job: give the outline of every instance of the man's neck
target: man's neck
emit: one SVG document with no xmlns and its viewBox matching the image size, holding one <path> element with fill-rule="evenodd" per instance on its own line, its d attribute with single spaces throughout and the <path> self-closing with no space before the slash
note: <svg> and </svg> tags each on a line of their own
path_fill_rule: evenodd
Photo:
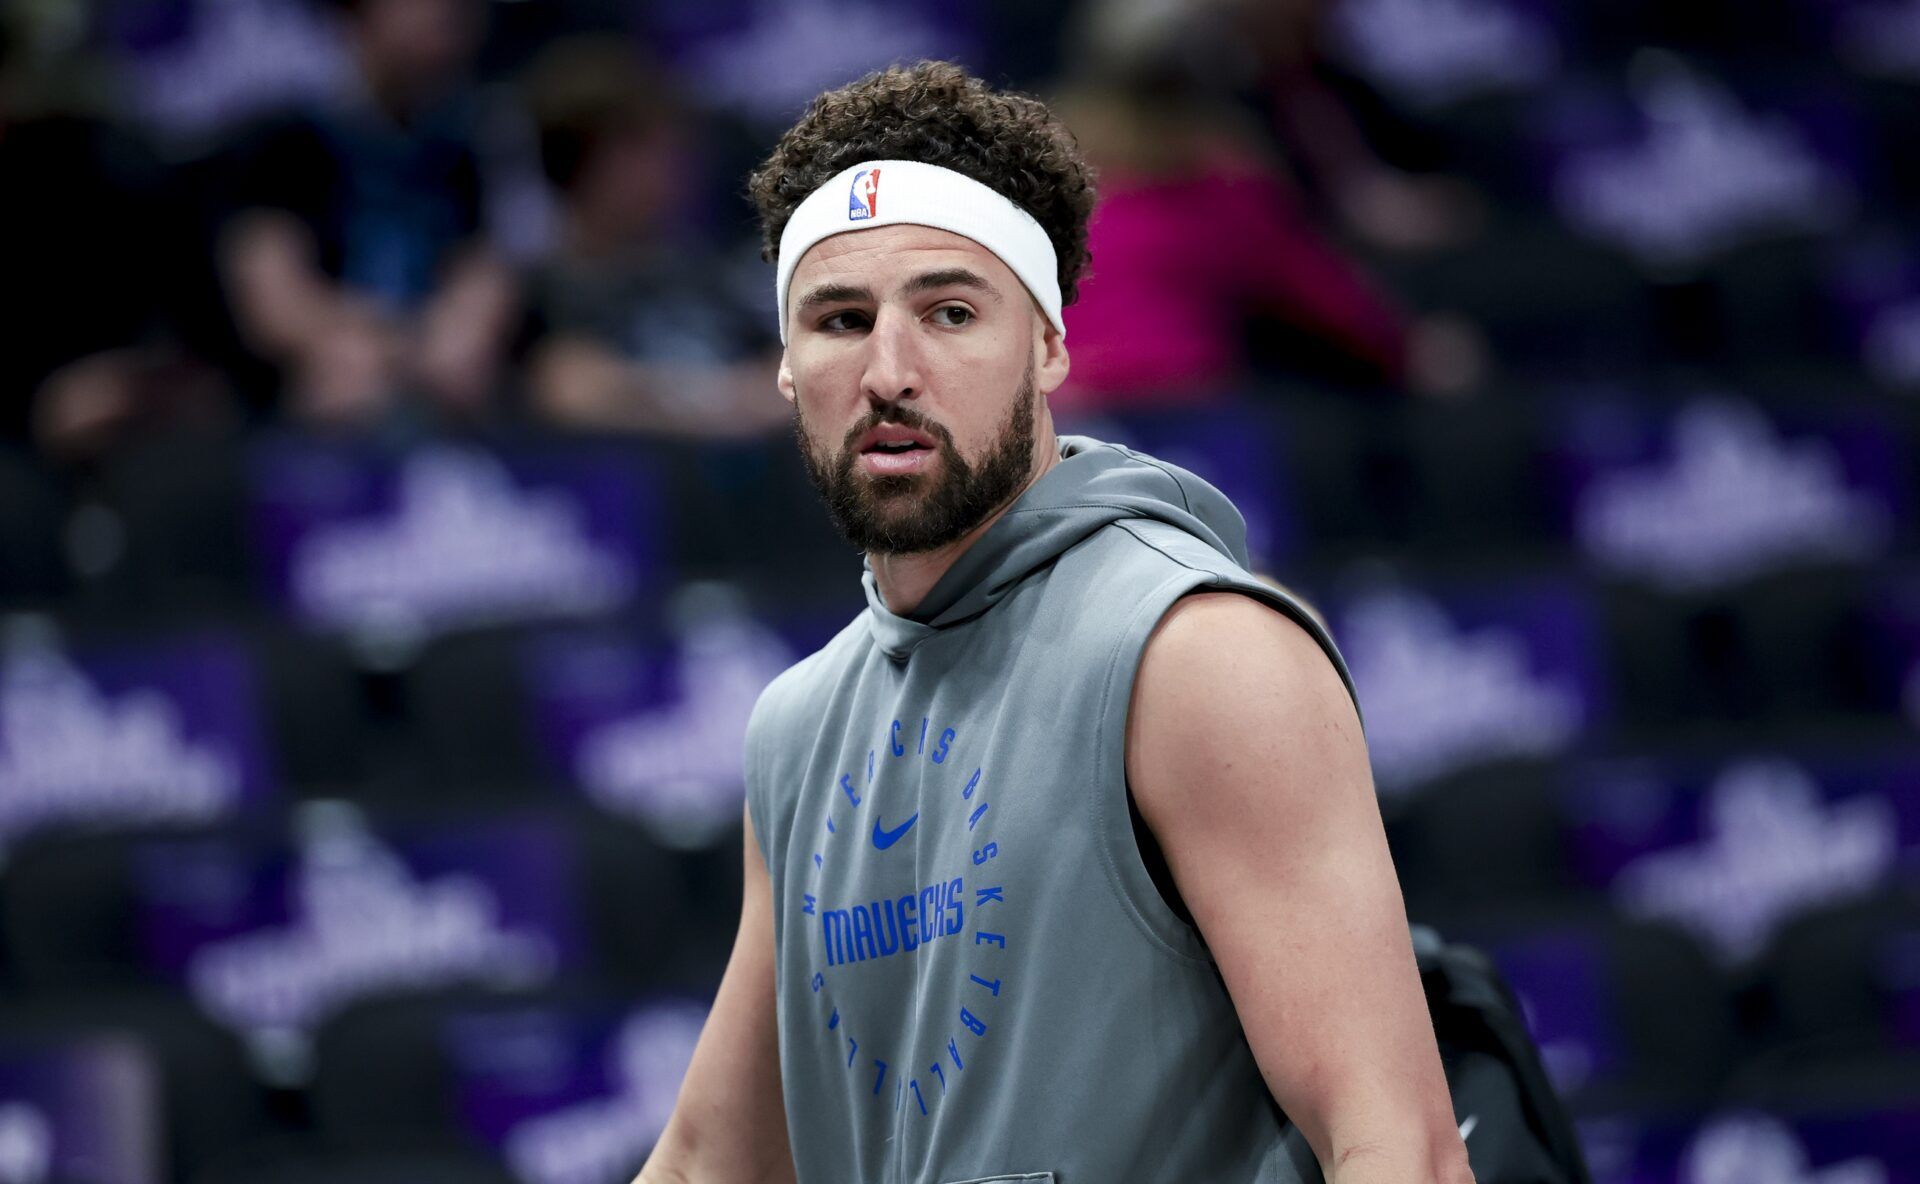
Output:
<svg viewBox="0 0 1920 1184">
<path fill-rule="evenodd" d="M 1060 462 L 1059 442 L 1049 421 L 1036 435 L 1035 466 L 1028 479 L 1012 497 L 959 540 L 932 551 L 912 554 L 868 553 L 867 558 L 883 602 L 891 612 L 901 616 L 913 612 L 942 577 L 1006 512 L 1035 481 Z"/>
</svg>

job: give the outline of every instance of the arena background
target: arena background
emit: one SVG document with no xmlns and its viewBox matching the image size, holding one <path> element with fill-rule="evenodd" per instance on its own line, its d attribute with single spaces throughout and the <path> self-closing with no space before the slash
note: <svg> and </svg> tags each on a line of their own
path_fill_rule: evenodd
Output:
<svg viewBox="0 0 1920 1184">
<path fill-rule="evenodd" d="M 1914 561 L 1920 324 L 1920 8 L 1913 0 L 977 0 L 361 0 L 12 1 L 0 29 L 0 1183 L 627 1181 L 663 1124 L 730 940 L 739 888 L 740 733 L 760 686 L 859 610 L 858 561 L 830 533 L 800 474 L 770 370 L 778 343 L 742 179 L 810 95 L 884 63 L 943 56 L 1056 101 L 1106 178 L 1060 420 L 1191 466 L 1243 507 L 1262 566 L 1326 613 L 1353 667 L 1411 915 L 1489 949 L 1513 981 L 1602 1182 L 1884 1184 L 1920 1180 L 1920 570 Z"/>
</svg>

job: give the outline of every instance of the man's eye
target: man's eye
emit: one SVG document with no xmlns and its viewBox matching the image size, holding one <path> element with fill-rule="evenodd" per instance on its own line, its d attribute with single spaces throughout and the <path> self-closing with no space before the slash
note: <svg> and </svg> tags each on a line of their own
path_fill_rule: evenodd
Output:
<svg viewBox="0 0 1920 1184">
<path fill-rule="evenodd" d="M 854 310 L 843 310 L 828 315 L 820 321 L 820 327 L 830 331 L 841 331 L 860 328 L 865 322 L 864 314 Z"/>
<path fill-rule="evenodd" d="M 957 327 L 970 321 L 974 315 L 971 310 L 961 306 L 944 306 L 935 310 L 932 315 L 942 324 L 948 327 Z M 948 319 L 938 320 L 944 316 Z"/>
</svg>

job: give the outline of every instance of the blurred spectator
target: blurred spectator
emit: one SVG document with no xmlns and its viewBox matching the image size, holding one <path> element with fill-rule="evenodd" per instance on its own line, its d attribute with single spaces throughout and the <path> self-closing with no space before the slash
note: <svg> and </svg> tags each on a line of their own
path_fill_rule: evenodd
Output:
<svg viewBox="0 0 1920 1184">
<path fill-rule="evenodd" d="M 290 112 L 255 129 L 229 154 L 229 212 L 220 241 L 220 263 L 237 329 L 249 350 L 278 369 L 291 415 L 311 423 L 336 426 L 374 424 L 398 411 L 407 394 L 454 422 L 483 417 L 495 388 L 514 306 L 508 271 L 480 240 L 483 200 L 480 166 L 474 146 L 475 107 L 465 85 L 485 13 L 478 0 L 336 0 L 357 70 L 355 85 L 334 104 Z"/>
<path fill-rule="evenodd" d="M 546 174 L 563 196 L 563 223 L 557 248 L 526 279 L 527 322 L 523 330 L 532 408 L 543 419 L 579 427 L 638 430 L 708 437 L 761 433 L 788 422 L 788 409 L 773 389 L 777 353 L 770 298 L 749 307 L 731 288 L 711 252 L 691 249 L 678 223 L 692 165 L 684 135 L 689 113 L 676 104 L 662 78 L 622 39 L 566 40 L 551 47 L 529 70 L 526 86 Z"/>
<path fill-rule="evenodd" d="M 1180 81 L 1150 79 L 1090 86 L 1059 104 L 1089 158 L 1100 171 L 1101 199 L 1089 231 L 1094 270 L 1066 315 L 1075 368 L 1054 402 L 1061 410 L 1103 410 L 1212 399 L 1245 382 L 1250 368 L 1247 329 L 1256 324 L 1285 331 L 1289 369 L 1320 377 L 1449 393 L 1473 385 L 1482 366 L 1470 334 L 1444 322 L 1415 325 L 1313 226 L 1283 168 L 1221 112 Z"/>
<path fill-rule="evenodd" d="M 1228 0 L 1232 38 L 1254 54 L 1256 91 L 1273 129 L 1304 178 L 1345 231 L 1371 247 L 1385 251 L 1424 252 L 1457 245 L 1474 231 L 1481 211 L 1471 188 L 1455 178 L 1409 167 L 1434 165 L 1421 132 L 1396 115 L 1370 88 L 1327 56 L 1326 45 L 1330 0 Z"/>
<path fill-rule="evenodd" d="M 1349 235 L 1375 248 L 1421 250 L 1448 245 L 1467 229 L 1472 202 L 1436 198 L 1454 189 L 1401 185 L 1406 178 L 1375 155 L 1340 96 L 1318 80 L 1334 71 L 1319 54 L 1322 0 L 1118 0 L 1086 9 L 1074 38 L 1079 85 L 1060 105 L 1100 174 L 1101 203 L 1089 231 L 1095 266 L 1070 317 L 1075 369 L 1056 406 L 1108 409 L 1205 398 L 1242 385 L 1256 368 L 1361 386 L 1404 386 L 1428 395 L 1459 395 L 1479 385 L 1486 370 L 1485 344 L 1474 325 L 1454 315 L 1411 318 L 1314 223 L 1313 191 Z M 1262 118 L 1246 119 L 1240 102 L 1255 93 Z M 1194 233 L 1201 227 L 1231 227 L 1231 234 Z M 1285 117 L 1269 128 L 1266 108 Z"/>
<path fill-rule="evenodd" d="M 0 197 L 0 269 L 11 292 L 0 354 L 0 439 L 31 445 L 63 458 L 78 459 L 101 450 L 136 420 L 176 411 L 183 403 L 206 401 L 212 392 L 178 351 L 170 304 L 182 277 L 192 272 L 184 212 L 168 177 L 143 140 L 68 99 L 51 99 L 21 42 L 0 22 Z"/>
<path fill-rule="evenodd" d="M 1438 172 L 1432 137 L 1392 108 L 1369 85 L 1339 64 L 1326 50 L 1332 0 L 1111 0 L 1086 8 L 1075 38 L 1081 71 L 1102 76 L 1184 83 L 1248 106 L 1284 153 L 1307 202 L 1361 244 L 1378 250 L 1421 253 L 1458 244 L 1475 230 L 1481 211 L 1471 188 Z"/>
</svg>

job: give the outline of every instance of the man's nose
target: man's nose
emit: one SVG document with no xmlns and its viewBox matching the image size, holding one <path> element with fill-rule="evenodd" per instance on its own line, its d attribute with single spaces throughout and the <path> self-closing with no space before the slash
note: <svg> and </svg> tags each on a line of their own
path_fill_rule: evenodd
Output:
<svg viewBox="0 0 1920 1184">
<path fill-rule="evenodd" d="M 862 378 L 863 391 L 870 401 L 889 403 L 916 397 L 924 391 L 923 360 L 911 313 L 899 309 L 881 308 L 868 337 L 867 363 Z"/>
</svg>

